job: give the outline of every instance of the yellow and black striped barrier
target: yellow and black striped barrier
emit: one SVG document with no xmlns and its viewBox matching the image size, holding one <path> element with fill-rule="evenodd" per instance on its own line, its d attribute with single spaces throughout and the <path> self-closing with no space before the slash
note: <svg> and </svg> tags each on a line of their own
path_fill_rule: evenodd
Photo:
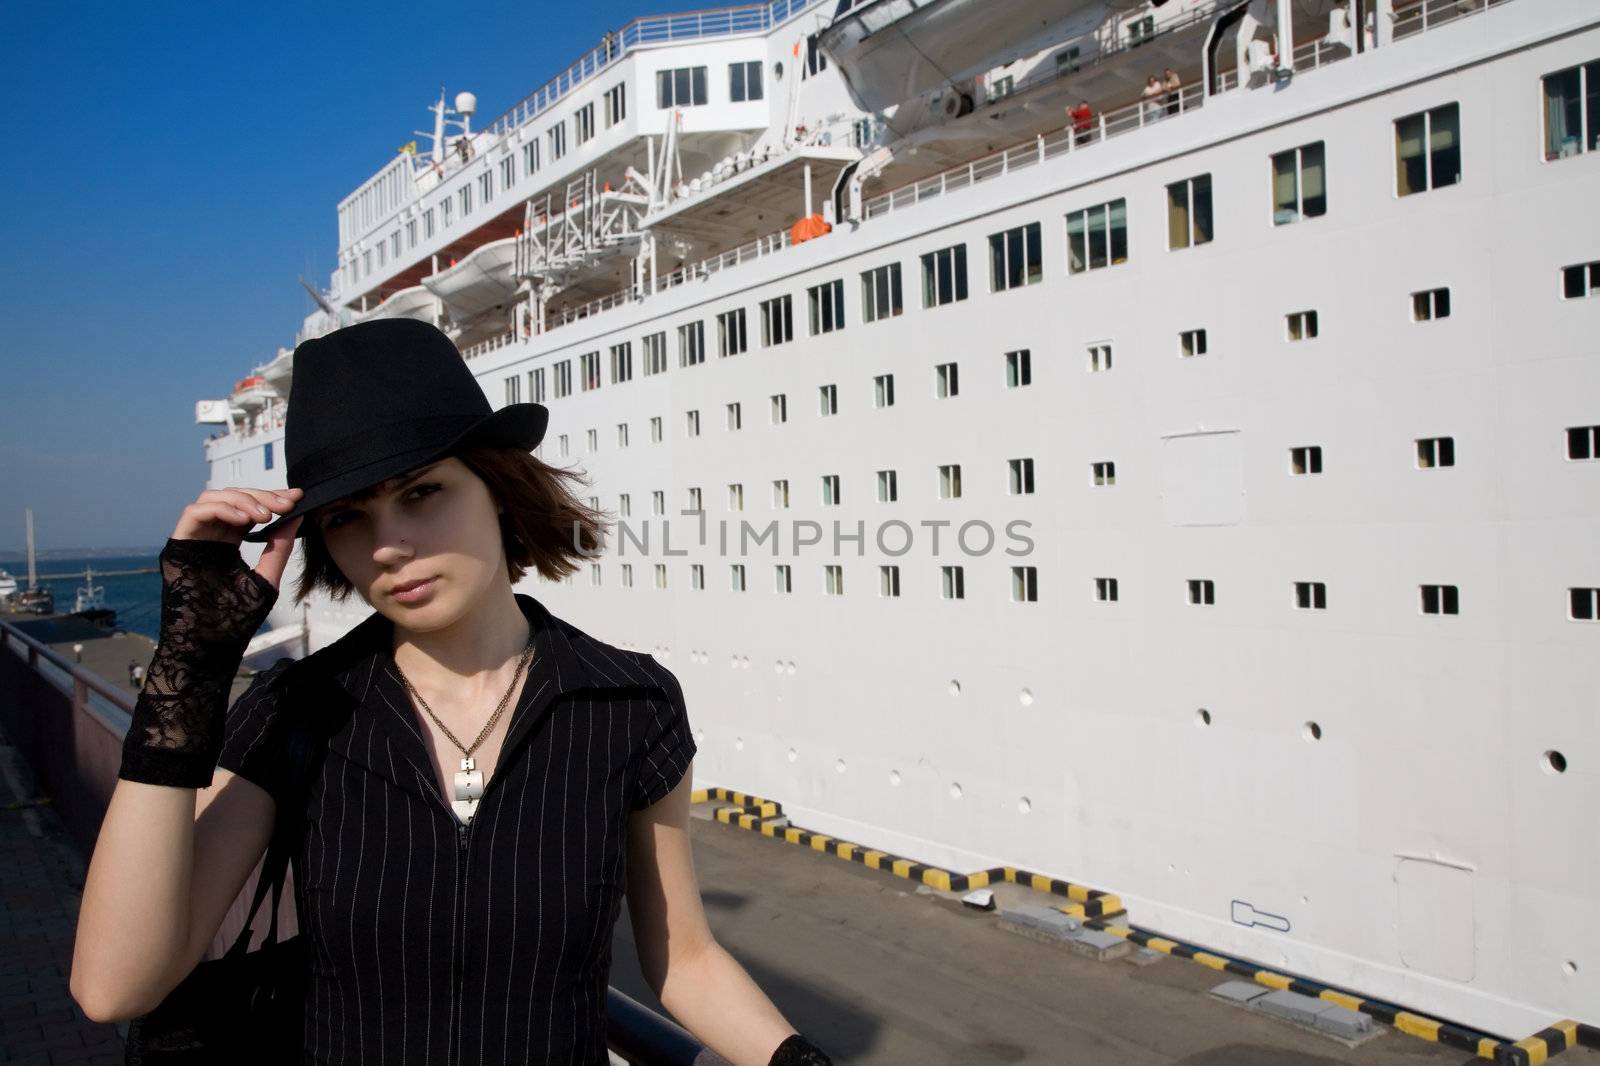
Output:
<svg viewBox="0 0 1600 1066">
<path fill-rule="evenodd" d="M 1194 961 L 1217 971 L 1241 976 L 1271 988 L 1322 999 L 1359 1012 L 1401 1032 L 1468 1052 L 1501 1066 L 1537 1066 L 1565 1049 L 1578 1046 L 1600 1049 L 1600 1028 L 1569 1020 L 1557 1022 L 1526 1039 L 1512 1042 L 1457 1024 L 1432 1018 L 1383 1001 L 1367 998 L 1308 979 L 1282 973 L 1131 926 L 1114 924 L 1111 919 L 1124 918 L 1126 911 L 1117 895 L 1013 867 L 998 867 L 969 874 L 959 874 L 794 826 L 776 824 L 783 816 L 780 802 L 720 787 L 693 791 L 692 802 L 719 801 L 737 806 L 718 808 L 714 817 L 720 822 L 805 846 L 946 891 L 963 892 L 1007 881 L 1070 900 L 1055 909 L 1084 920 L 1086 926 L 1119 936 L 1161 953 Z"/>
<path fill-rule="evenodd" d="M 1600 1050 L 1600 1028 L 1571 1020 L 1564 1020 L 1555 1023 L 1532 1036 L 1516 1042 L 1511 1047 L 1514 1057 L 1507 1057 L 1504 1061 L 1522 1066 L 1535 1066 L 1546 1061 L 1549 1057 L 1576 1046 Z"/>
<path fill-rule="evenodd" d="M 738 805 L 718 809 L 714 816 L 719 822 L 760 833 L 928 885 L 941 891 L 964 892 L 1002 882 L 1015 883 L 1068 899 L 1056 909 L 1081 919 L 1108 919 L 1125 914 L 1119 896 L 1014 867 L 997 867 L 968 874 L 960 874 L 795 826 L 775 824 L 783 816 L 780 802 L 719 787 L 694 791 L 691 798 L 695 802 L 717 801 Z"/>
<path fill-rule="evenodd" d="M 1302 977 L 1284 974 L 1253 963 L 1212 952 L 1133 926 L 1118 926 L 1094 919 L 1085 925 L 1125 938 L 1141 946 L 1172 956 L 1190 959 L 1215 970 L 1241 976 L 1269 987 L 1321 999 L 1370 1016 L 1376 1021 L 1413 1036 L 1468 1052 L 1502 1066 L 1536 1066 L 1562 1050 L 1575 1046 L 1600 1047 L 1600 1029 L 1572 1021 L 1561 1021 L 1526 1039 L 1512 1043 L 1461 1025 L 1431 1018 L 1382 1001 L 1366 998 Z"/>
</svg>

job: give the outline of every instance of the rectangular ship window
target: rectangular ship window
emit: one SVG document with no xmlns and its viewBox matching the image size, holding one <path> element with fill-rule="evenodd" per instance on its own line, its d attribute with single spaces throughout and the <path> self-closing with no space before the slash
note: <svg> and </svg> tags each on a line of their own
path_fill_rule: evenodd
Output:
<svg viewBox="0 0 1600 1066">
<path fill-rule="evenodd" d="M 1316 310 L 1291 313 L 1286 316 L 1286 339 L 1290 341 L 1296 341 L 1315 338 L 1318 334 L 1318 319 Z"/>
<path fill-rule="evenodd" d="M 1206 174 L 1167 185 L 1169 250 L 1177 250 L 1210 242 L 1213 236 L 1211 176 Z"/>
<path fill-rule="evenodd" d="M 876 408 L 884 408 L 894 405 L 894 380 L 892 374 L 874 376 L 874 400 Z"/>
<path fill-rule="evenodd" d="M 757 101 L 763 99 L 762 68 L 761 60 L 733 63 L 729 65 L 730 101 L 735 102 Z"/>
<path fill-rule="evenodd" d="M 1396 119 L 1394 124 L 1396 152 L 1396 192 L 1399 197 L 1456 184 L 1461 180 L 1461 159 L 1458 103 L 1452 103 Z"/>
<path fill-rule="evenodd" d="M 719 343 L 719 357 L 725 357 L 744 353 L 747 349 L 746 326 L 746 317 L 744 308 L 737 308 L 717 315 Z"/>
<path fill-rule="evenodd" d="M 678 326 L 678 343 L 681 367 L 703 364 L 705 357 L 704 323 L 701 319 Z"/>
<path fill-rule="evenodd" d="M 889 317 L 898 316 L 903 312 L 900 263 L 892 263 L 861 273 L 863 323 L 869 323 Z"/>
<path fill-rule="evenodd" d="M 1563 296 L 1568 299 L 1588 297 L 1600 292 L 1600 260 L 1563 267 Z"/>
<path fill-rule="evenodd" d="M 1022 349 L 1005 353 L 1006 379 L 1008 388 L 1024 387 L 1031 384 L 1031 352 L 1027 349 Z"/>
<path fill-rule="evenodd" d="M 1325 214 L 1327 206 L 1324 143 L 1317 142 L 1275 154 L 1271 158 L 1273 201 L 1273 221 L 1275 225 L 1282 225 Z"/>
<path fill-rule="evenodd" d="M 631 342 L 622 342 L 610 347 L 611 382 L 615 384 L 632 380 L 632 347 Z"/>
<path fill-rule="evenodd" d="M 810 319 L 810 333 L 814 336 L 842 329 L 845 323 L 845 310 L 842 280 L 835 280 L 808 288 Z"/>
<path fill-rule="evenodd" d="M 1568 427 L 1567 432 L 1567 458 L 1571 460 L 1588 461 L 1600 458 L 1600 426 L 1589 426 L 1585 427 Z"/>
<path fill-rule="evenodd" d="M 941 566 L 942 590 L 942 599 L 964 599 L 964 567 L 956 565 Z"/>
<path fill-rule="evenodd" d="M 1427 321 L 1450 316 L 1450 291 L 1447 287 L 1416 292 L 1411 294 L 1413 321 Z"/>
<path fill-rule="evenodd" d="M 642 337 L 643 359 L 643 373 L 647 376 L 665 372 L 667 368 L 665 331 L 659 331 Z"/>
<path fill-rule="evenodd" d="M 961 469 L 959 464 L 947 464 L 939 466 L 940 484 L 939 498 L 948 499 L 959 498 L 961 494 Z"/>
<path fill-rule="evenodd" d="M 1037 568 L 1032 566 L 1011 567 L 1012 579 L 1012 601 L 1017 602 L 1036 602 L 1038 598 L 1037 583 Z"/>
<path fill-rule="evenodd" d="M 1301 581 L 1294 584 L 1296 609 L 1315 610 L 1326 609 L 1326 585 L 1322 582 L 1313 582 Z"/>
<path fill-rule="evenodd" d="M 1119 199 L 1070 213 L 1066 216 L 1069 273 L 1079 273 L 1125 262 L 1128 256 L 1128 236 L 1126 200 Z"/>
<path fill-rule="evenodd" d="M 1010 479 L 1010 492 L 1014 495 L 1032 494 L 1034 490 L 1034 462 L 1032 458 L 1009 459 L 1008 464 Z"/>
<path fill-rule="evenodd" d="M 1416 465 L 1418 469 L 1454 466 L 1454 451 L 1453 438 L 1446 437 L 1417 439 L 1416 443 Z"/>
<path fill-rule="evenodd" d="M 759 302 L 763 346 L 773 346 L 791 341 L 793 337 L 792 310 L 792 298 L 788 294 Z"/>
<path fill-rule="evenodd" d="M 1040 247 L 1041 223 L 1035 222 L 989 235 L 991 259 L 991 289 L 996 293 L 1038 282 L 1042 277 L 1042 257 Z"/>
<path fill-rule="evenodd" d="M 920 258 L 923 282 L 923 305 L 926 309 L 967 299 L 966 247 L 963 243 L 923 254 Z"/>
<path fill-rule="evenodd" d="M 657 71 L 658 107 L 662 109 L 676 107 L 703 105 L 707 103 L 706 66 L 696 66 Z"/>
<path fill-rule="evenodd" d="M 898 565 L 883 565 L 879 567 L 880 577 L 879 596 L 885 598 L 896 598 L 900 596 L 900 574 Z"/>
<path fill-rule="evenodd" d="M 1600 60 L 1565 69 L 1543 77 L 1543 112 L 1544 152 L 1546 161 L 1575 156 L 1586 151 L 1600 150 Z"/>
<path fill-rule="evenodd" d="M 1453 585 L 1424 585 L 1420 587 L 1422 612 L 1426 614 L 1445 614 L 1454 615 L 1459 613 L 1458 588 Z"/>
<path fill-rule="evenodd" d="M 1322 473 L 1322 450 L 1320 446 L 1302 446 L 1291 448 L 1291 474 L 1298 475 L 1318 474 Z"/>
<path fill-rule="evenodd" d="M 603 118 L 607 128 L 622 122 L 626 116 L 626 82 L 621 82 L 605 92 L 603 99 Z"/>
</svg>

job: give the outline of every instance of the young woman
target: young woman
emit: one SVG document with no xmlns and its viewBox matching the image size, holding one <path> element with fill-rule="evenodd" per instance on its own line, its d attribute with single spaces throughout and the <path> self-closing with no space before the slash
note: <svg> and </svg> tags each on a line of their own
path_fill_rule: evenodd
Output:
<svg viewBox="0 0 1600 1066">
<path fill-rule="evenodd" d="M 620 650 L 558 619 L 514 585 L 531 569 L 555 581 L 601 544 L 599 517 L 567 491 L 579 475 L 548 466 L 529 453 L 543 435 L 548 411 L 534 403 L 491 410 L 451 341 L 430 325 L 398 319 L 351 326 L 299 347 L 285 439 L 289 490 L 208 489 L 183 511 L 162 553 L 163 624 L 85 884 L 71 976 L 72 995 L 93 1020 L 120 1020 L 148 1013 L 197 965 L 267 845 L 278 810 L 305 814 L 305 836 L 296 856 L 295 899 L 309 954 L 302 1051 L 306 1063 L 606 1063 L 603 1016 L 612 929 L 625 895 L 642 969 L 662 1004 L 702 1042 L 738 1066 L 829 1063 L 825 1054 L 800 1036 L 707 929 L 687 837 L 694 744 L 678 680 L 651 656 Z M 230 709 L 226 698 L 246 645 L 272 606 L 297 539 L 305 560 L 295 602 L 319 588 L 342 600 L 353 591 L 375 611 L 330 647 L 260 673 Z M 309 784 L 290 781 L 286 736 L 293 721 L 315 738 Z M 253 569 L 239 555 L 244 538 L 267 544 Z"/>
</svg>

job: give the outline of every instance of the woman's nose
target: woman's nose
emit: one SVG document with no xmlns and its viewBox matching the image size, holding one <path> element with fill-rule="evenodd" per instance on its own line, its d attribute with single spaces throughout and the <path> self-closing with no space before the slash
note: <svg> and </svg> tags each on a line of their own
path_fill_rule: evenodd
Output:
<svg viewBox="0 0 1600 1066">
<path fill-rule="evenodd" d="M 374 559 L 379 562 L 409 558 L 415 552 L 408 539 L 409 535 L 399 522 L 379 517 L 374 519 L 375 525 L 373 547 Z"/>
</svg>

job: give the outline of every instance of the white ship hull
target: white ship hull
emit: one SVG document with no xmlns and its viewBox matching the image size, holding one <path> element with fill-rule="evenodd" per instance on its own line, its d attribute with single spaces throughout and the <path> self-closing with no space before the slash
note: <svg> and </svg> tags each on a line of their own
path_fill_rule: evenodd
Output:
<svg viewBox="0 0 1600 1066">
<path fill-rule="evenodd" d="M 1600 464 L 1566 461 L 1564 428 L 1600 423 L 1600 299 L 1562 300 L 1559 269 L 1600 258 L 1600 152 L 1551 162 L 1540 153 L 1540 78 L 1600 58 L 1596 9 L 1584 0 L 1517 0 L 1435 32 L 1297 77 L 1284 89 L 1218 96 L 1194 114 L 871 216 L 862 224 L 473 357 L 472 369 L 498 405 L 506 378 L 630 342 L 638 368 L 642 336 L 692 322 L 744 307 L 751 350 L 618 383 L 553 399 L 545 459 L 583 467 L 607 512 L 631 496 L 630 528 L 651 531 L 650 552 L 605 557 L 599 577 L 523 587 L 604 640 L 659 655 L 683 681 L 697 738 L 696 786 L 722 785 L 781 800 L 795 824 L 962 873 L 1006 863 L 1119 893 L 1136 925 L 1516 1039 L 1561 1018 L 1600 1016 L 1600 771 L 1600 625 L 1568 615 L 1568 589 L 1600 585 Z M 1394 121 L 1448 102 L 1461 108 L 1462 181 L 1420 195 L 1395 196 Z M 1327 146 L 1327 214 L 1275 227 L 1268 158 L 1311 141 Z M 1070 273 L 1066 216 L 1118 198 L 1127 202 L 1127 263 Z M 1041 222 L 1043 279 L 1014 291 L 990 292 L 989 235 Z M 1214 189 L 1215 240 L 1170 251 L 1165 187 L 1204 173 Z M 919 256 L 960 242 L 967 246 L 969 298 L 924 308 Z M 905 313 L 863 323 L 860 274 L 900 262 Z M 808 335 L 807 288 L 843 278 L 848 320 L 840 332 Z M 213 451 L 213 485 L 282 478 L 246 465 L 261 442 Z M 794 342 L 762 347 L 758 305 L 784 293 L 795 301 Z M 311 647 L 326 645 L 366 614 L 313 600 Z M 779 523 L 783 554 L 736 548 L 739 523 Z M 1410 293 L 1449 287 L 1450 317 L 1413 322 Z M 1453 467 L 1417 469 L 1416 440 L 1453 437 Z M 1459 614 L 1423 614 L 1420 586 L 1458 586 Z M 1000 536 L 987 555 L 954 543 L 963 522 L 987 522 Z M 911 550 L 892 557 L 875 538 L 889 519 L 910 526 Z M 1037 567 L 1038 601 L 1012 601 L 1012 566 Z M 1321 476 L 1291 476 L 1291 448 L 1321 446 Z M 1034 458 L 1036 491 L 1010 494 L 1008 461 Z M 1285 315 L 1316 310 L 1318 337 L 1287 342 Z M 1031 352 L 1031 384 L 1009 388 L 1004 354 Z M 1296 609 L 1299 581 L 1324 583 L 1326 610 Z M 960 366 L 960 395 L 936 396 L 936 363 Z M 941 566 L 964 566 L 964 599 L 942 599 Z M 940 499 L 940 465 L 961 464 L 965 492 Z M 1010 521 L 1027 521 L 1032 553 L 1006 556 Z M 823 542 L 790 552 L 795 522 L 817 522 Z M 1206 355 L 1181 357 L 1180 332 L 1207 329 Z M 692 487 L 704 491 L 706 530 L 681 513 Z M 875 474 L 898 471 L 898 501 L 878 502 Z M 894 374 L 895 405 L 875 408 L 874 377 Z M 882 564 L 900 566 L 900 596 L 879 596 Z M 1190 605 L 1187 582 L 1214 581 L 1214 603 Z M 838 414 L 818 415 L 818 388 L 837 384 Z M 1114 349 L 1112 370 L 1089 371 L 1090 345 Z M 664 491 L 673 554 L 649 502 Z M 788 479 L 792 507 L 770 508 L 773 480 Z M 820 504 L 824 476 L 839 475 L 842 503 Z M 775 564 L 792 565 L 793 592 L 774 593 Z M 768 398 L 787 394 L 788 422 L 771 424 Z M 1115 461 L 1115 485 L 1095 485 L 1091 465 Z M 828 564 L 843 566 L 843 595 L 824 591 Z M 1118 579 L 1117 602 L 1096 601 L 1101 577 Z M 748 591 L 730 591 L 731 564 L 745 563 Z M 865 538 L 832 550 L 834 523 Z M 738 402 L 743 428 L 725 429 L 725 405 Z M 743 485 L 744 510 L 726 508 L 731 484 Z M 701 435 L 685 436 L 688 410 L 700 411 Z"/>
</svg>

